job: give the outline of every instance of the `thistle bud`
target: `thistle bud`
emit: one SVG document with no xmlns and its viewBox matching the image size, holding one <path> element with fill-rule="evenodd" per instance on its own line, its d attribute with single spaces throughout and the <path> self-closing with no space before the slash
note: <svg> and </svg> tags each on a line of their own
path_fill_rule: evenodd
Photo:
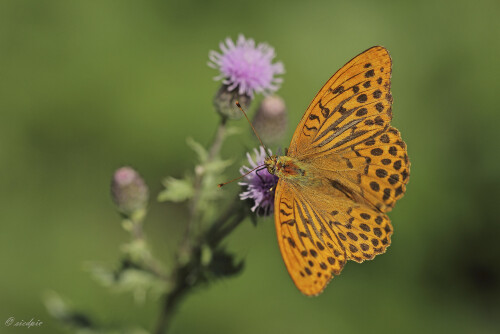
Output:
<svg viewBox="0 0 500 334">
<path fill-rule="evenodd" d="M 279 142 L 283 137 L 286 131 L 287 123 L 287 118 L 285 102 L 281 97 L 275 95 L 273 96 L 268 96 L 263 99 L 256 113 L 252 122 L 258 134 L 264 142 L 270 144 Z"/>
<path fill-rule="evenodd" d="M 235 120 L 240 119 L 243 115 L 236 104 L 237 100 L 246 112 L 250 104 L 252 99 L 247 95 L 245 93 L 241 94 L 238 93 L 238 89 L 236 89 L 229 91 L 227 85 L 222 85 L 221 87 L 215 96 L 214 101 L 214 105 L 218 113 L 222 116 L 226 118 Z"/>
<path fill-rule="evenodd" d="M 111 185 L 111 193 L 113 201 L 120 212 L 127 216 L 130 216 L 139 210 L 144 209 L 147 205 L 149 194 L 148 188 L 141 176 L 131 167 L 122 167 L 115 171 Z"/>
</svg>

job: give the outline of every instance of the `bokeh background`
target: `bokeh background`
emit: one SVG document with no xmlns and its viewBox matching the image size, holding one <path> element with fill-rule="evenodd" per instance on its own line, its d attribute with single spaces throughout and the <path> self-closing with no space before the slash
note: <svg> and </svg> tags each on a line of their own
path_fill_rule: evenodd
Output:
<svg viewBox="0 0 500 334">
<path fill-rule="evenodd" d="M 272 44 L 287 70 L 280 93 L 288 105 L 290 125 L 285 147 L 305 108 L 325 81 L 344 63 L 373 44 L 388 47 L 393 59 L 394 124 L 402 133 L 413 165 L 407 193 L 390 215 L 396 230 L 387 253 L 361 265 L 351 262 L 318 298 L 303 297 L 292 284 L 279 255 L 272 218 L 260 220 L 256 228 L 247 220 L 225 243 L 247 263 L 242 275 L 196 291 L 182 305 L 172 325 L 173 333 L 422 333 L 498 333 L 500 329 L 500 217 L 497 203 L 500 199 L 498 77 L 500 70 L 500 1 L 236 1 L 0 1 L 0 332 L 56 333 L 62 331 L 43 308 L 42 295 L 53 289 L 69 300 L 74 307 L 93 316 L 101 325 L 131 324 L 151 329 L 157 318 L 158 304 L 154 299 L 141 306 L 134 303 L 130 295 L 113 294 L 96 283 L 83 268 L 88 260 L 114 265 L 120 257 L 119 245 L 128 240 L 108 195 L 111 173 L 121 165 L 132 165 L 141 172 L 155 195 L 161 190 L 160 180 L 167 175 L 181 176 L 195 164 L 195 156 L 186 144 L 186 136 L 208 144 L 219 119 L 212 107 L 212 97 L 220 85 L 211 79 L 217 73 L 206 65 L 209 51 L 227 36 L 236 38 L 239 33 Z M 152 202 L 145 229 L 157 255 L 168 262 L 178 242 L 186 214 L 183 206 Z M 240 161 L 246 148 L 255 144 L 245 122 L 241 121 L 242 134 L 223 147 L 223 157 Z M 17 319 L 39 319 L 45 323 L 41 328 L 17 329 L 4 327 L 4 321 L 13 315 Z"/>
</svg>

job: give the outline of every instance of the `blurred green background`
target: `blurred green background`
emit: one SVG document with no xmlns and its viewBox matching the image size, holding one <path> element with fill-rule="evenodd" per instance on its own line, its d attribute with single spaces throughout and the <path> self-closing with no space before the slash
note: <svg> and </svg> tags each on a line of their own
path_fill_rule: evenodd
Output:
<svg viewBox="0 0 500 334">
<path fill-rule="evenodd" d="M 183 303 L 172 325 L 173 333 L 419 333 L 423 332 L 492 333 L 500 332 L 500 217 L 497 203 L 500 198 L 498 78 L 500 71 L 500 1 L 487 1 L 225 1 L 16 1 L 0 1 L 0 267 L 0 332 L 58 333 L 60 329 L 43 308 L 42 294 L 55 289 L 77 309 L 91 314 L 99 323 L 136 325 L 151 329 L 157 318 L 158 302 L 150 301 L 143 306 L 135 305 L 130 295 L 116 295 L 98 285 L 83 268 L 86 261 L 97 261 L 113 266 L 120 257 L 119 245 L 128 240 L 108 195 L 111 173 L 121 165 L 131 165 L 141 172 L 155 196 L 161 188 L 160 180 L 167 175 L 180 176 L 195 163 L 195 155 L 186 147 L 186 135 L 208 144 L 219 118 L 212 109 L 212 97 L 220 85 L 212 80 L 217 72 L 207 66 L 208 52 L 227 36 L 236 38 L 239 33 L 273 45 L 287 72 L 280 93 L 288 105 L 290 125 L 285 145 L 308 104 L 325 81 L 350 58 L 373 45 L 387 46 L 393 59 L 394 125 L 400 130 L 409 148 L 412 170 L 407 193 L 391 214 L 395 231 L 388 253 L 364 264 L 349 263 L 319 298 L 306 298 L 297 291 L 287 273 L 279 253 L 272 219 L 261 219 L 255 229 L 248 220 L 226 241 L 227 246 L 247 262 L 242 274 L 197 291 Z M 145 229 L 157 255 L 168 262 L 182 231 L 185 214 L 183 206 L 153 203 Z M 223 157 L 239 160 L 252 139 L 246 123 L 237 122 L 244 132 L 223 148 Z M 18 319 L 39 319 L 45 323 L 41 328 L 6 328 L 3 322 L 12 316 Z"/>
</svg>

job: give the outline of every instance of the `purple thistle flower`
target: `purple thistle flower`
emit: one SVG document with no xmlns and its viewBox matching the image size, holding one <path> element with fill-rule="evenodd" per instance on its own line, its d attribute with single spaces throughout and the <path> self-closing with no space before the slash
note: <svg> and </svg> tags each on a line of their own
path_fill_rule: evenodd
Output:
<svg viewBox="0 0 500 334">
<path fill-rule="evenodd" d="M 254 93 L 260 93 L 269 94 L 278 90 L 282 82 L 282 78 L 275 78 L 275 75 L 279 75 L 285 73 L 283 63 L 279 62 L 272 64 L 272 61 L 275 56 L 274 48 L 265 43 L 259 43 L 256 47 L 254 39 L 245 39 L 244 35 L 239 35 L 236 44 L 228 37 L 224 43 L 220 42 L 221 53 L 214 51 L 209 51 L 209 60 L 208 65 L 213 68 L 219 69 L 220 75 L 214 78 L 216 80 L 223 80 L 222 83 L 228 86 L 228 92 L 237 88 L 240 95 L 245 94 L 253 98 Z"/>
<path fill-rule="evenodd" d="M 246 191 L 240 193 L 240 200 L 252 199 L 255 205 L 251 208 L 252 212 L 257 212 L 264 215 L 268 215 L 273 212 L 274 206 L 275 187 L 278 181 L 278 177 L 268 172 L 267 168 L 263 167 L 245 176 L 245 182 L 239 182 L 239 185 L 246 187 Z M 264 166 L 264 160 L 267 156 L 264 148 L 261 146 L 259 150 L 254 149 L 255 155 L 255 160 L 253 160 L 249 152 L 247 155 L 250 167 L 244 166 L 240 169 L 240 173 L 244 174 L 257 167 L 258 166 Z M 269 154 L 273 153 L 269 150 L 268 150 Z"/>
</svg>

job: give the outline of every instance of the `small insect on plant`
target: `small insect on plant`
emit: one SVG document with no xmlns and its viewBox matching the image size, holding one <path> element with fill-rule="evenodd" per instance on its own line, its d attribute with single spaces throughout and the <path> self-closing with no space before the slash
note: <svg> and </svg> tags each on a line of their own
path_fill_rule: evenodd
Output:
<svg viewBox="0 0 500 334">
<path fill-rule="evenodd" d="M 385 252 L 390 243 L 393 229 L 387 213 L 404 194 L 409 180 L 410 164 L 405 144 L 401 138 L 399 131 L 389 124 L 392 118 L 391 73 L 391 59 L 387 50 L 380 46 L 375 46 L 358 55 L 346 64 L 331 77 L 317 94 L 307 109 L 295 131 L 285 156 L 268 155 L 263 164 L 250 172 L 263 168 L 280 179 L 271 191 L 275 191 L 274 204 L 275 223 L 280 250 L 289 274 L 299 290 L 306 295 L 319 295 L 335 274 L 339 275 L 348 259 L 361 263 Z"/>
</svg>

